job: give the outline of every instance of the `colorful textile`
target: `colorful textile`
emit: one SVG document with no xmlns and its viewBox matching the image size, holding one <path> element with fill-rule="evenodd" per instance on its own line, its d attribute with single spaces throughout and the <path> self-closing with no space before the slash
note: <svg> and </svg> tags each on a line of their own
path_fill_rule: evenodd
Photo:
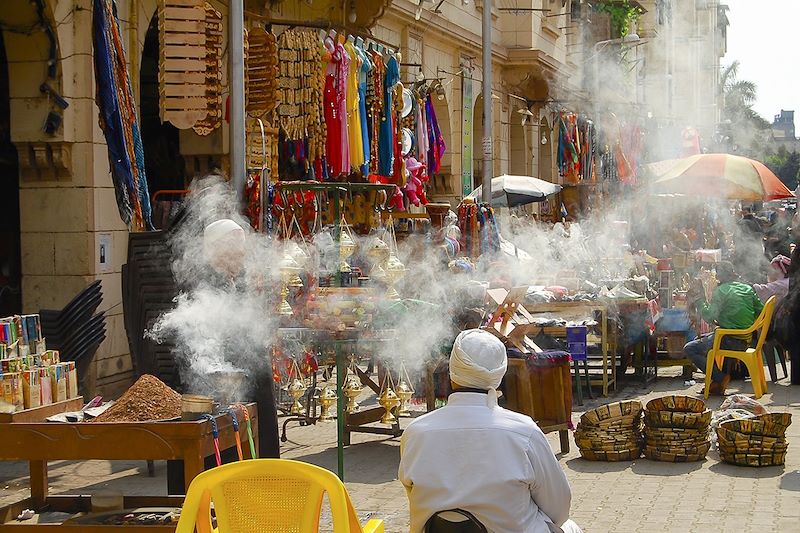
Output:
<svg viewBox="0 0 800 533">
<path fill-rule="evenodd" d="M 367 80 L 372 67 L 371 61 L 363 49 L 356 47 L 355 49 L 360 59 L 358 76 L 359 112 L 361 127 L 363 158 L 363 163 L 362 173 L 366 176 L 369 172 L 368 164 L 370 160 L 370 141 L 367 116 Z"/>
<path fill-rule="evenodd" d="M 428 93 L 425 106 L 429 145 L 428 148 L 427 167 L 430 175 L 440 171 L 441 167 L 441 161 L 446 149 L 446 145 L 440 129 L 438 121 L 430 95 Z"/>
<path fill-rule="evenodd" d="M 349 58 L 349 66 L 346 87 L 346 105 L 348 128 L 348 138 L 350 161 L 350 166 L 358 168 L 364 163 L 364 156 L 360 108 L 359 77 L 362 61 L 356 50 L 354 45 L 348 40 L 344 46 L 346 52 Z"/>
<path fill-rule="evenodd" d="M 400 80 L 399 66 L 396 57 L 390 56 L 386 63 L 383 87 L 383 107 L 380 122 L 378 154 L 379 155 L 378 168 L 378 174 L 385 176 L 392 176 L 394 163 L 394 151 L 395 131 L 393 97 L 393 90 L 395 86 Z"/>
<path fill-rule="evenodd" d="M 93 0 L 93 51 L 96 85 L 96 100 L 100 116 L 100 125 L 106 139 L 112 179 L 115 189 L 117 204 L 121 219 L 133 230 L 152 230 L 150 202 L 144 160 L 144 154 L 133 93 L 125 55 L 115 0 Z"/>
</svg>

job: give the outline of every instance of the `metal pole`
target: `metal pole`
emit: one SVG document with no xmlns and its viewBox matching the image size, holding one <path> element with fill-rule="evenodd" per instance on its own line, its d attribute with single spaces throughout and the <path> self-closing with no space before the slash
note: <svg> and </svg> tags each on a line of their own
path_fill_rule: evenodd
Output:
<svg viewBox="0 0 800 533">
<path fill-rule="evenodd" d="M 483 4 L 482 25 L 483 101 L 484 126 L 482 147 L 483 149 L 482 203 L 491 203 L 491 183 L 493 171 L 492 120 L 492 107 L 493 103 L 492 94 L 492 0 L 484 0 Z"/>
<path fill-rule="evenodd" d="M 245 147 L 245 98 L 244 75 L 244 13 L 243 0 L 232 0 L 229 5 L 229 43 L 228 47 L 230 55 L 230 118 L 229 129 L 231 182 L 240 201 L 243 197 L 246 174 Z"/>
</svg>

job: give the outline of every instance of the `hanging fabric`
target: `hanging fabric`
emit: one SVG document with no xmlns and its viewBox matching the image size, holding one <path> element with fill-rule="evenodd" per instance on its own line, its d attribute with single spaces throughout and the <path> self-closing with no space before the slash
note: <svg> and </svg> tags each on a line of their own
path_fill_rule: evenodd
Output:
<svg viewBox="0 0 800 533">
<path fill-rule="evenodd" d="M 106 140 L 112 179 L 115 189 L 117 204 L 121 218 L 133 231 L 152 230 L 150 202 L 144 162 L 144 153 L 119 22 L 115 0 L 93 0 L 93 52 L 97 95 L 96 100 L 100 116 L 100 125 Z"/>
<path fill-rule="evenodd" d="M 378 174 L 382 176 L 392 176 L 393 171 L 395 140 L 394 108 L 393 103 L 393 90 L 395 86 L 400 80 L 399 66 L 396 58 L 390 55 L 386 63 L 385 74 L 383 80 L 383 107 L 380 119 L 379 140 L 379 145 L 378 150 L 379 154 L 378 169 Z"/>
<path fill-rule="evenodd" d="M 428 149 L 428 169 L 430 174 L 439 172 L 441 168 L 441 161 L 446 149 L 446 145 L 439 126 L 438 121 L 430 94 L 428 94 L 426 101 L 426 113 L 429 144 Z"/>
<path fill-rule="evenodd" d="M 357 52 L 351 36 L 343 45 L 349 60 L 349 67 L 347 75 L 346 92 L 346 104 L 350 166 L 358 169 L 364 164 L 364 158 L 359 96 L 359 76 L 361 68 L 361 59 Z"/>
</svg>

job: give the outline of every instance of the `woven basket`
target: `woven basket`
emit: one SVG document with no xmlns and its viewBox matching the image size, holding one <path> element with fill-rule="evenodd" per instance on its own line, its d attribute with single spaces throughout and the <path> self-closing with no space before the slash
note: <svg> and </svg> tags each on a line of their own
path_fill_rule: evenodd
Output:
<svg viewBox="0 0 800 533">
<path fill-rule="evenodd" d="M 736 465 L 757 467 L 762 466 L 771 466 L 784 465 L 787 452 L 783 452 L 772 454 L 748 454 L 736 453 L 730 454 L 721 451 L 720 456 L 723 461 L 729 463 Z"/>
<path fill-rule="evenodd" d="M 688 448 L 701 446 L 710 441 L 707 436 L 703 438 L 700 437 L 688 439 L 674 440 L 661 440 L 649 438 L 645 440 L 645 444 L 651 447 L 676 449 L 683 448 Z"/>
<path fill-rule="evenodd" d="M 640 414 L 642 410 L 642 404 L 638 401 L 622 401 L 617 403 L 608 404 L 586 412 L 581 417 L 580 422 L 585 425 L 590 426 L 597 426 L 604 422 L 607 424 L 613 424 L 621 420 L 623 424 L 630 420 L 632 424 Z"/>
<path fill-rule="evenodd" d="M 757 446 L 742 446 L 731 444 L 724 442 L 719 442 L 719 449 L 720 453 L 733 454 L 756 455 L 768 455 L 784 453 L 788 450 L 788 444 L 777 444 L 769 448 L 764 448 Z"/>
<path fill-rule="evenodd" d="M 675 463 L 682 462 L 695 462 L 705 460 L 706 453 L 689 454 L 661 451 L 651 448 L 645 448 L 644 453 L 645 457 L 651 460 L 665 462 L 671 462 Z"/>
<path fill-rule="evenodd" d="M 752 418 L 724 421 L 719 427 L 746 434 L 773 437 L 780 437 L 784 436 L 787 428 L 791 423 L 791 413 L 769 413 Z"/>
<path fill-rule="evenodd" d="M 579 436 L 576 433 L 575 438 L 575 444 L 577 444 L 579 448 L 590 450 L 628 450 L 636 447 L 640 447 L 643 445 L 643 441 L 635 435 L 627 439 L 623 440 L 599 439 Z"/>
<path fill-rule="evenodd" d="M 705 455 L 709 450 L 711 446 L 711 441 L 705 441 L 705 442 L 690 446 L 653 446 L 648 443 L 645 448 L 645 449 L 656 452 L 681 454 L 689 456 L 694 455 Z"/>
<path fill-rule="evenodd" d="M 704 401 L 692 397 L 679 395 L 671 395 L 658 398 L 652 400 L 647 403 L 646 408 L 649 411 L 667 411 L 693 413 L 703 413 L 707 410 Z"/>
<path fill-rule="evenodd" d="M 580 449 L 581 456 L 585 459 L 593 461 L 608 461 L 612 462 L 621 461 L 627 461 L 634 460 L 640 457 L 641 453 L 641 447 L 637 447 L 628 450 L 618 451 L 598 451 L 587 449 Z"/>
<path fill-rule="evenodd" d="M 701 413 L 663 410 L 650 410 L 649 408 L 644 411 L 644 422 L 646 426 L 651 427 L 674 428 L 695 428 L 700 429 L 709 427 L 712 411 L 708 409 Z"/>
<path fill-rule="evenodd" d="M 720 442 L 735 446 L 750 447 L 759 447 L 768 449 L 775 446 L 779 446 L 787 444 L 786 438 L 782 436 L 780 437 L 771 437 L 759 435 L 746 434 L 731 430 L 721 426 L 717 428 L 717 435 Z"/>
<path fill-rule="evenodd" d="M 644 433 L 648 440 L 670 441 L 695 439 L 705 440 L 709 433 L 708 428 L 662 428 L 646 427 Z"/>
</svg>

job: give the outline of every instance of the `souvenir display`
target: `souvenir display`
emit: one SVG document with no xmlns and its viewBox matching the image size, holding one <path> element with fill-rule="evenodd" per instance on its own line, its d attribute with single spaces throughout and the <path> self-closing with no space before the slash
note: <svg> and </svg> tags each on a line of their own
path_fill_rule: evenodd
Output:
<svg viewBox="0 0 800 533">
<path fill-rule="evenodd" d="M 221 124 L 222 118 L 222 14 L 206 2 L 205 7 L 206 61 L 205 82 L 207 101 L 207 115 L 193 126 L 193 130 L 199 135 L 208 135 Z"/>
</svg>

